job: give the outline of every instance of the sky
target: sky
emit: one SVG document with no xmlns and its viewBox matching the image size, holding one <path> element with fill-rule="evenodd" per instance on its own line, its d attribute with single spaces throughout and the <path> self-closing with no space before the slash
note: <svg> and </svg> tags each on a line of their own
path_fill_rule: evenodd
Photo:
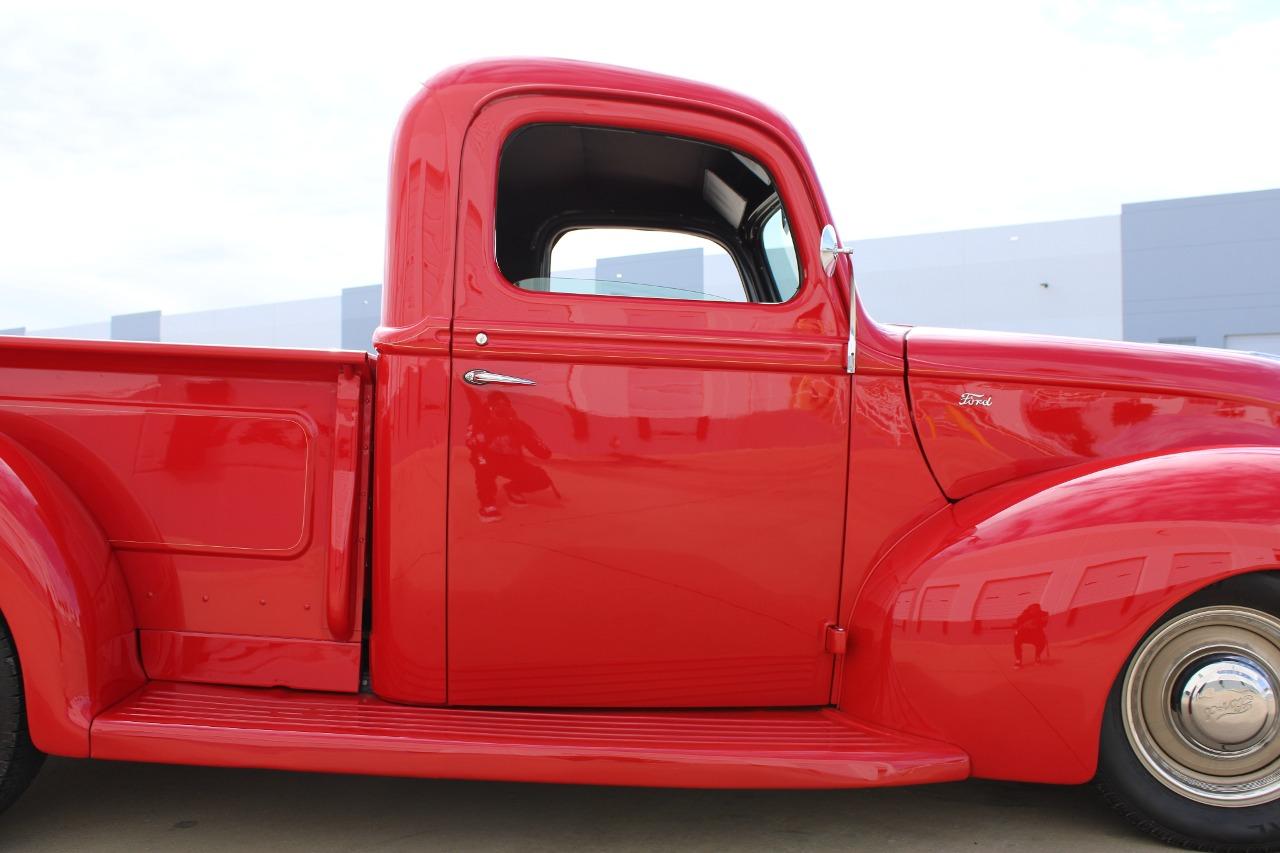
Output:
<svg viewBox="0 0 1280 853">
<path fill-rule="evenodd" d="M 780 109 L 804 136 L 843 238 L 852 239 L 1114 214 L 1127 202 L 1280 187 L 1280 2 L 1268 0 L 868 2 L 812 3 L 570 2 L 256 3 L 84 5 L 3 0 L 0 9 L 0 326 L 38 329 L 107 319 L 111 314 L 159 309 L 169 313 L 328 295 L 382 279 L 387 155 L 398 113 L 422 82 L 448 65 L 493 56 L 559 56 L 628 66 L 705 81 L 744 92 Z"/>
</svg>

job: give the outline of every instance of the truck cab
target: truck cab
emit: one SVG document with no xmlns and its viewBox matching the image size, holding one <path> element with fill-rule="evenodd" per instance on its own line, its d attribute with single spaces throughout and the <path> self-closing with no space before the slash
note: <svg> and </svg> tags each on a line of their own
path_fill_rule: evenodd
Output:
<svg viewBox="0 0 1280 853">
<path fill-rule="evenodd" d="M 1176 839 L 1226 845 L 1280 837 L 1280 681 L 1280 363 L 1166 347 L 885 326 L 865 314 L 804 144 L 781 115 L 739 94 L 657 75 L 564 61 L 512 60 L 461 65 L 430 80 L 402 115 L 391 155 L 384 306 L 373 354 L 30 340 L 0 342 L 0 629 L 21 711 L 0 710 L 17 774 L 33 774 L 38 754 L 418 776 L 707 787 L 855 787 L 982 778 L 1064 783 L 1102 779 L 1114 796 Z"/>
<path fill-rule="evenodd" d="M 385 325 L 377 333 L 380 409 L 374 518 L 411 513 L 425 529 L 393 522 L 375 549 L 373 624 L 371 674 L 375 691 L 397 701 L 526 706 L 643 707 L 814 706 L 831 700 L 833 661 L 824 632 L 838 621 L 849 433 L 848 272 L 827 276 L 817 252 L 826 212 L 807 182 L 808 163 L 788 129 L 743 112 L 689 108 L 666 96 L 599 97 L 551 74 L 540 84 L 521 71 L 515 92 L 495 77 L 447 162 L 431 163 L 413 141 L 439 139 L 439 104 L 466 88 L 450 80 L 428 88 L 405 115 L 393 166 L 392 211 L 457 210 L 391 239 Z M 656 239 L 680 246 L 688 249 L 643 254 L 645 269 L 626 265 Z M 434 172 L 455 175 L 457 181 L 413 181 Z M 448 416 L 424 417 L 435 401 Z"/>
</svg>

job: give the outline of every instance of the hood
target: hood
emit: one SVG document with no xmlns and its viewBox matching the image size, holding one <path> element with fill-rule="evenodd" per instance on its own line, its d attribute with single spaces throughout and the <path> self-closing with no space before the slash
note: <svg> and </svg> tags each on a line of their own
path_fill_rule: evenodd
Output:
<svg viewBox="0 0 1280 853">
<path fill-rule="evenodd" d="M 912 328 L 906 335 L 907 374 L 913 414 L 926 458 L 946 496 L 955 500 L 1012 479 L 1055 469 L 1113 459 L 1120 461 L 1199 447 L 1234 445 L 1280 445 L 1280 361 L 1249 354 L 1189 347 L 923 328 Z"/>
</svg>

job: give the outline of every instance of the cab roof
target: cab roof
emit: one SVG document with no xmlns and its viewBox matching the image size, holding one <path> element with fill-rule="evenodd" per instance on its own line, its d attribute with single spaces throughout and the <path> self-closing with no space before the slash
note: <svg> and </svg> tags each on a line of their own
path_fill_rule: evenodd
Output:
<svg viewBox="0 0 1280 853">
<path fill-rule="evenodd" d="M 770 125 L 796 145 L 800 144 L 799 136 L 781 114 L 755 99 L 721 88 L 689 80 L 628 68 L 563 59 L 509 58 L 478 61 L 454 66 L 439 73 L 425 83 L 423 95 L 447 98 L 456 108 L 468 103 L 472 114 L 493 98 L 520 92 L 549 91 L 572 91 L 608 96 L 628 95 L 680 101 L 690 104 L 739 114 Z"/>
<path fill-rule="evenodd" d="M 374 338 L 380 343 L 418 339 L 423 330 L 451 315 L 451 291 L 448 284 L 456 238 L 449 225 L 456 222 L 457 187 L 463 142 L 472 120 L 487 104 L 505 97 L 539 94 L 568 97 L 625 99 L 716 113 L 767 134 L 793 152 L 810 185 L 811 199 L 825 222 L 831 219 L 804 145 L 793 127 L 782 115 L 754 99 L 710 85 L 643 71 L 563 59 L 510 58 L 471 62 L 447 69 L 428 80 L 406 107 L 396 131 L 389 173 L 387 256 L 382 327 Z"/>
</svg>

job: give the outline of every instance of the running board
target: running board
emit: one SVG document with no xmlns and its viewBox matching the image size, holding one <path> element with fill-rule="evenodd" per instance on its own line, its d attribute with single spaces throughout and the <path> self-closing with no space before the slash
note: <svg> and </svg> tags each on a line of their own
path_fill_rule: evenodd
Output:
<svg viewBox="0 0 1280 853">
<path fill-rule="evenodd" d="M 523 711 L 412 707 L 393 704 L 369 696 L 300 692 L 277 688 L 238 688 L 151 681 L 138 692 L 96 718 L 91 729 L 91 755 L 96 758 L 167 763 L 419 777 L 701 788 L 851 788 L 955 781 L 969 776 L 969 757 L 956 747 L 864 725 L 832 709 L 741 711 Z"/>
</svg>

